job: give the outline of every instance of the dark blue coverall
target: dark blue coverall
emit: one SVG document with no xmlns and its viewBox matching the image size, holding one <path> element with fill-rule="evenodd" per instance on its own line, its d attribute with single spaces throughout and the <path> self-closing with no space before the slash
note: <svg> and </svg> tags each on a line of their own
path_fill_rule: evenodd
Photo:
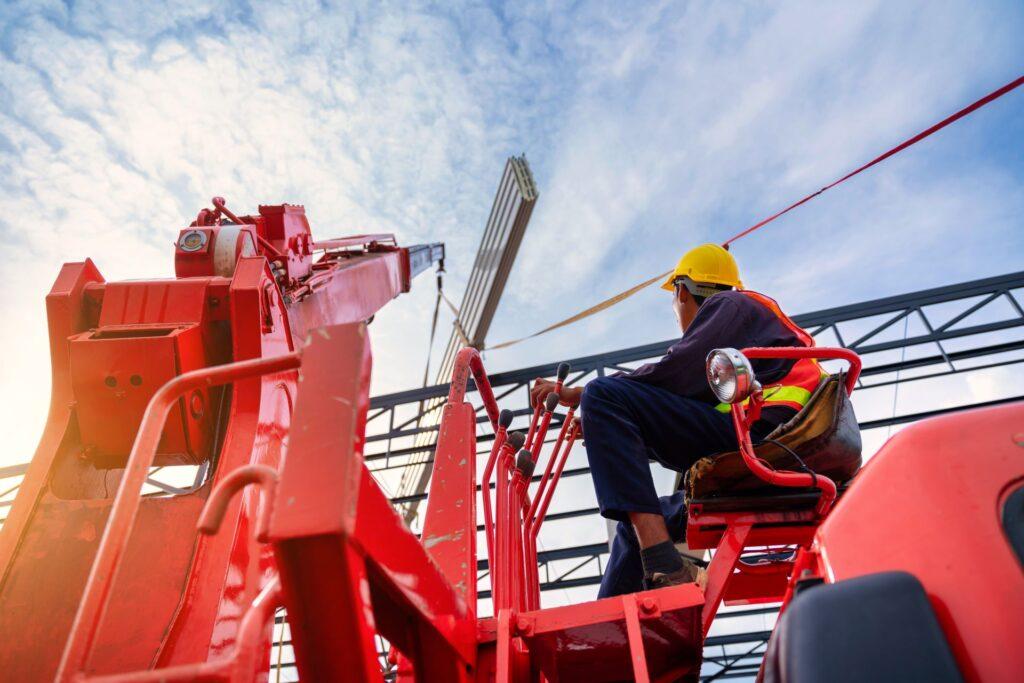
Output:
<svg viewBox="0 0 1024 683">
<path fill-rule="evenodd" d="M 583 391 L 581 407 L 585 444 L 601 515 L 620 521 L 598 597 L 605 597 L 638 591 L 644 587 L 638 540 L 627 518 L 630 512 L 662 513 L 672 539 L 679 543 L 685 535 L 686 515 L 682 492 L 658 498 L 648 462 L 653 459 L 669 469 L 685 473 L 701 457 L 738 448 L 730 415 L 714 410 L 717 400 L 707 384 L 704 361 L 711 350 L 720 347 L 801 346 L 801 342 L 769 309 L 738 291 L 725 291 L 713 295 L 704 301 L 683 337 L 657 362 L 644 365 L 632 372 L 591 380 Z M 791 407 L 766 407 L 751 432 L 755 443 L 796 413 Z M 793 360 L 760 359 L 752 361 L 756 376 L 764 385 L 779 381 L 792 369 Z"/>
</svg>

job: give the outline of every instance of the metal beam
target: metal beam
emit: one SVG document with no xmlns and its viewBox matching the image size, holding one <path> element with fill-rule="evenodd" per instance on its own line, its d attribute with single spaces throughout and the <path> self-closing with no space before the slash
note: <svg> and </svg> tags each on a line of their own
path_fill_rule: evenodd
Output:
<svg viewBox="0 0 1024 683">
<path fill-rule="evenodd" d="M 538 194 L 526 158 L 513 156 L 507 160 L 458 312 L 458 327 L 454 326 L 438 369 L 435 382 L 442 382 L 450 376 L 455 356 L 464 343 L 479 348 L 483 346 L 531 216 Z M 401 494 L 425 492 L 433 466 L 425 457 L 413 457 L 412 466 L 403 473 L 398 489 Z M 428 425 L 436 425 L 440 418 L 436 410 L 441 400 L 441 396 L 432 396 L 427 404 L 420 406 L 420 418 Z M 417 446 L 432 447 L 436 434 L 426 432 L 417 436 Z M 415 519 L 419 499 L 412 498 L 405 511 L 406 522 Z M 421 426 L 421 419 L 417 419 L 417 426 Z"/>
<path fill-rule="evenodd" d="M 443 268 L 445 256 L 445 250 L 444 243 L 431 243 L 427 244 L 414 245 L 408 248 L 410 269 L 410 279 L 437 263 Z"/>
<path fill-rule="evenodd" d="M 975 296 L 997 293 L 1001 296 L 991 300 L 989 306 L 1004 297 L 1013 297 L 1010 290 L 1024 288 L 1024 270 L 1017 273 L 974 281 L 798 315 L 793 317 L 794 322 L 806 329 L 821 328 L 818 333 L 822 333 L 839 324 L 887 313 L 916 310 L 926 306 L 971 298 Z M 884 343 L 866 344 L 853 348 L 861 355 L 927 343 L 933 343 L 1024 326 L 1024 316 L 1018 316 L 1002 321 L 959 328 L 948 328 L 925 335 Z M 574 358 L 568 361 L 575 371 L 588 372 L 619 365 L 660 357 L 679 339 L 669 339 L 664 341 Z M 414 389 L 379 396 L 371 398 L 371 408 L 377 409 L 416 402 L 446 395 L 448 391 L 448 383 L 441 383 L 434 386 Z M 492 387 L 529 383 L 536 377 L 554 375 L 558 361 L 490 375 Z M 869 365 L 863 373 L 868 375 L 871 370 Z M 890 326 L 900 323 L 890 319 Z M 920 359 L 907 362 L 920 364 Z M 1021 342 L 1014 342 L 1019 349 Z"/>
<path fill-rule="evenodd" d="M 1011 397 L 921 412 L 917 413 L 901 415 L 876 420 L 861 422 L 860 426 L 861 430 L 873 429 L 907 423 L 964 410 L 991 407 L 1024 400 L 1024 395 Z M 421 501 L 429 497 L 427 493 L 391 497 L 392 504 L 400 505 L 415 501 Z M 590 474 L 589 466 L 579 468 L 567 469 L 561 474 L 561 479 Z M 531 481 L 536 482 L 540 480 L 540 475 L 535 475 Z M 481 486 L 477 485 L 476 490 L 480 490 Z"/>
</svg>

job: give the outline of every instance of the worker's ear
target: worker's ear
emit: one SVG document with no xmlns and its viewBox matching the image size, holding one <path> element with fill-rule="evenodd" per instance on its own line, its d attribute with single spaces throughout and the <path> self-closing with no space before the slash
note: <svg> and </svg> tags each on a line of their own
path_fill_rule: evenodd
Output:
<svg viewBox="0 0 1024 683">
<path fill-rule="evenodd" d="M 681 284 L 677 284 L 675 287 L 675 297 L 681 304 L 685 304 L 689 298 L 689 291 Z"/>
</svg>

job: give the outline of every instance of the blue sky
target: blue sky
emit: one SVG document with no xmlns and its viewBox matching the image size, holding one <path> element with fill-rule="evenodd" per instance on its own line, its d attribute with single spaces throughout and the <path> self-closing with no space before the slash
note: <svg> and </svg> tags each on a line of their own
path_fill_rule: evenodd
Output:
<svg viewBox="0 0 1024 683">
<path fill-rule="evenodd" d="M 0 266 L 4 283 L 0 427 L 11 439 L 3 462 L 28 460 L 45 418 L 49 378 L 43 298 L 62 262 L 92 256 L 107 279 L 171 276 L 174 236 L 215 193 L 243 213 L 262 203 L 304 203 L 317 237 L 393 230 L 404 244 L 443 239 L 449 247 L 447 288 L 459 297 L 506 156 L 526 152 L 542 194 L 490 337 L 495 342 L 537 329 L 671 266 L 688 246 L 726 237 L 1024 72 L 1024 6 L 1015 2 L 873 2 L 821 3 L 423 3 L 5 3 L 0 9 L 0 232 L 8 251 Z M 734 247 L 748 285 L 777 297 L 793 313 L 1016 270 L 1023 265 L 1024 91 L 1019 91 L 812 203 Z M 490 369 L 503 369 L 668 338 L 675 330 L 663 293 L 650 289 L 598 319 L 486 357 Z M 421 375 L 434 292 L 428 277 L 379 316 L 374 327 L 377 392 L 406 388 Z"/>
</svg>

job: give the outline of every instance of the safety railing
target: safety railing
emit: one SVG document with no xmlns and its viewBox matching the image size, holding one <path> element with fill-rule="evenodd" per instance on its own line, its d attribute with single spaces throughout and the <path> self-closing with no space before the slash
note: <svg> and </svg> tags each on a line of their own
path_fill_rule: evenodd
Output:
<svg viewBox="0 0 1024 683">
<path fill-rule="evenodd" d="M 297 353 L 277 357 L 249 360 L 201 369 L 180 375 L 163 385 L 152 397 L 144 414 L 131 451 L 73 623 L 63 653 L 56 680 L 65 682 L 82 680 L 122 557 L 127 546 L 141 500 L 140 493 L 154 459 L 165 421 L 170 411 L 181 396 L 194 389 L 224 385 L 242 379 L 297 369 L 302 361 Z"/>
<path fill-rule="evenodd" d="M 501 411 L 496 422 L 495 440 L 482 474 L 482 503 L 485 536 L 492 579 L 492 596 L 496 615 L 502 609 L 530 610 L 539 608 L 539 580 L 537 560 L 537 538 L 571 449 L 579 434 L 578 421 L 574 419 L 575 407 L 570 408 L 563 422 L 540 480 L 531 497 L 530 486 L 534 472 L 542 457 L 542 451 L 563 384 L 569 372 L 568 363 L 558 366 L 555 388 L 542 400 L 537 400 L 526 436 L 519 432 L 506 432 L 514 416 L 510 410 Z M 491 500 L 491 479 L 496 470 L 495 501 Z M 463 384 L 453 377 L 452 392 Z"/>
<path fill-rule="evenodd" d="M 478 351 L 470 347 L 465 347 L 459 351 L 454 362 L 452 379 L 449 390 L 448 403 L 454 404 L 463 402 L 468 386 L 469 375 L 473 377 L 476 389 L 480 395 L 486 413 L 494 429 L 498 429 L 499 411 L 495 397 Z"/>
</svg>

